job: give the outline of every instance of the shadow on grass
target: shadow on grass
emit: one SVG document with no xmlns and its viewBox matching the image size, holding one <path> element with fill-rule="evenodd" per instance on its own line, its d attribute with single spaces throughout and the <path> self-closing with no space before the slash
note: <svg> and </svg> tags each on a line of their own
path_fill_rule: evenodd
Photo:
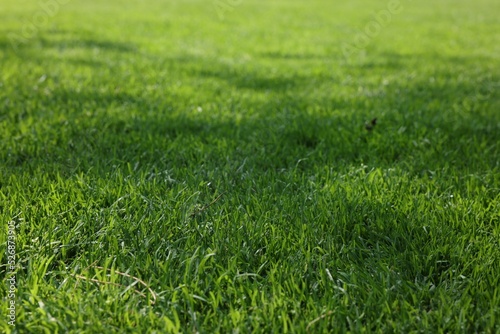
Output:
<svg viewBox="0 0 500 334">
<path fill-rule="evenodd" d="M 11 146 L 6 153 L 6 165 L 20 169 L 26 164 L 53 171 L 85 170 L 96 164 L 102 168 L 129 160 L 138 160 L 153 165 L 161 163 L 168 168 L 211 162 L 216 164 L 226 159 L 246 160 L 264 173 L 268 168 L 283 169 L 298 166 L 300 161 L 310 161 L 299 166 L 306 169 L 318 165 L 358 165 L 362 163 L 390 167 L 401 163 L 415 172 L 442 168 L 442 154 L 448 157 L 448 167 L 462 169 L 495 167 L 496 142 L 500 141 L 500 121 L 488 112 L 482 112 L 498 94 L 493 90 L 497 77 L 478 76 L 458 81 L 453 69 L 436 72 L 436 82 L 422 78 L 409 82 L 397 82 L 387 86 L 379 97 L 356 95 L 340 98 L 322 91 L 307 96 L 303 91 L 314 92 L 314 86 L 332 84 L 332 90 L 341 85 L 326 74 L 312 77 L 294 72 L 276 71 L 272 73 L 259 69 L 227 64 L 210 59 L 165 57 L 160 65 L 150 59 L 152 68 L 168 65 L 173 71 L 172 76 L 189 73 L 190 77 L 199 79 L 205 95 L 214 89 L 213 80 L 223 82 L 228 88 L 227 94 L 236 95 L 243 115 L 241 119 L 231 114 L 223 118 L 213 107 L 210 111 L 216 116 L 195 113 L 185 108 L 190 103 L 188 96 L 177 102 L 165 86 L 163 96 L 130 92 L 103 93 L 88 86 L 80 91 L 59 87 L 48 97 L 39 97 L 45 105 L 52 105 L 64 122 L 54 121 L 40 113 L 36 114 L 33 144 Z M 38 41 L 43 49 L 52 48 L 63 50 L 67 48 L 101 49 L 105 52 L 132 53 L 137 50 L 134 45 L 102 40 L 47 40 L 42 38 Z M 367 68 L 392 71 L 396 67 L 404 67 L 405 57 L 396 54 L 383 56 L 384 61 L 361 64 L 355 69 L 361 73 Z M 373 117 L 379 117 L 379 124 L 372 133 L 364 130 L 364 122 Z M 490 158 L 469 150 L 471 141 L 489 150 Z M 238 94 L 246 90 L 269 93 L 269 97 L 256 99 L 250 94 Z M 98 66 L 98 61 L 80 59 L 85 65 Z M 319 105 L 321 110 L 318 114 L 310 110 Z M 250 116 L 244 116 L 244 110 L 254 110 Z M 72 60 L 75 66 L 81 66 L 78 60 Z M 145 81 L 138 80 L 138 85 L 147 85 Z M 461 59 L 465 66 L 469 66 L 467 59 Z M 482 166 L 477 165 L 477 161 L 487 161 Z M 452 62 L 462 62 L 456 58 Z"/>
<path fill-rule="evenodd" d="M 13 53 L 22 58 L 43 58 L 43 52 L 49 51 L 66 52 L 70 50 L 78 49 L 97 50 L 105 52 L 119 53 L 124 54 L 137 52 L 137 48 L 133 43 L 106 40 L 101 38 L 81 37 L 69 36 L 69 32 L 54 31 L 29 38 L 25 38 L 17 31 L 5 31 L 0 39 L 0 50 L 8 54 Z"/>
<path fill-rule="evenodd" d="M 261 57 L 276 60 L 298 60 L 309 61 L 314 60 L 312 61 L 323 60 L 327 60 L 331 57 L 308 53 L 299 53 L 283 52 L 275 51 L 273 52 L 264 52 L 260 54 Z"/>
<path fill-rule="evenodd" d="M 63 51 L 67 49 L 74 49 L 78 48 L 87 49 L 97 49 L 101 50 L 105 52 L 114 52 L 125 53 L 136 52 L 137 50 L 136 46 L 130 43 L 126 42 L 121 42 L 105 40 L 101 39 L 81 38 L 80 39 L 66 38 L 54 40 L 53 38 L 40 38 L 39 41 L 41 47 L 45 49 L 50 48 Z"/>
</svg>

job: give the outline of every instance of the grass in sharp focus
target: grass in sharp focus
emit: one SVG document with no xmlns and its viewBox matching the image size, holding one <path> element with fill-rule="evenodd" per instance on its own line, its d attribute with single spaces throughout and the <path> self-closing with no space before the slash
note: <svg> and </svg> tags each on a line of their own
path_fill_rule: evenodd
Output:
<svg viewBox="0 0 500 334">
<path fill-rule="evenodd" d="M 33 35 L 12 47 L 12 41 L 41 10 L 37 2 L 10 3 L 1 0 L 0 69 L 0 220 L 16 222 L 17 294 L 16 328 L 20 332 L 102 332 L 315 332 L 495 332 L 500 330 L 500 164 L 500 126 L 498 4 L 492 1 L 401 2 L 402 10 L 360 49 L 345 58 L 342 48 L 373 20 L 373 13 L 387 8 L 386 1 L 352 1 L 347 4 L 331 4 L 326 1 L 243 1 L 221 17 L 211 3 L 184 1 L 168 4 L 158 1 L 67 2 L 37 28 Z M 6 234 L 0 234 L 3 282 L 8 276 Z M 7 315 L 7 284 L 2 284 L 2 314 Z M 375 117 L 379 120 L 372 131 L 365 131 L 364 124 Z M 3 330 L 11 330 L 4 315 L 0 321 Z M 136 280 L 141 278 L 153 292 Z"/>
</svg>

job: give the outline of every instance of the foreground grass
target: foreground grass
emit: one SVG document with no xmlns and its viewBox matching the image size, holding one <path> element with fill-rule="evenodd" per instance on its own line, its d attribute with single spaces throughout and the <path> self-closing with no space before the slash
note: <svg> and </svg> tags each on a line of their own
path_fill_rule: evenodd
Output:
<svg viewBox="0 0 500 334">
<path fill-rule="evenodd" d="M 36 2 L 11 3 L 1 0 L 0 79 L 0 221 L 16 223 L 17 305 L 16 329 L 20 332 L 121 332 L 373 332 L 500 332 L 500 155 L 499 42 L 498 4 L 493 1 L 403 3 L 402 11 L 361 49 L 345 57 L 343 46 L 372 20 L 371 13 L 386 8 L 385 1 L 353 1 L 339 6 L 321 1 L 245 1 L 220 17 L 212 5 L 192 0 L 169 5 L 158 1 L 69 2 L 27 41 L 13 47 L 8 34 L 18 33 L 40 8 Z M 2 280 L 10 276 L 7 265 L 6 234 L 1 234 Z M 376 116 L 379 122 L 371 132 L 363 124 Z M 0 321 L 3 330 L 11 330 L 4 315 Z M 3 297 L 2 314 L 7 314 L 8 298 Z M 1 285 L 2 297 L 7 295 L 8 284 Z M 151 290 L 136 280 L 141 278 Z"/>
</svg>

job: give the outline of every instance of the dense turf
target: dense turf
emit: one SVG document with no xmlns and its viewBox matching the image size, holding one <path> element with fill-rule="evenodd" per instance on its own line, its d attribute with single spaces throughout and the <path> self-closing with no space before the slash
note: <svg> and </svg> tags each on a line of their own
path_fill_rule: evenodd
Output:
<svg viewBox="0 0 500 334">
<path fill-rule="evenodd" d="M 143 1 L 68 1 L 45 12 L 38 1 L 0 1 L 0 221 L 16 223 L 16 329 L 21 333 L 258 332 L 494 332 L 500 332 L 500 32 L 499 1 L 403 1 L 378 30 L 373 15 L 392 6 L 390 1 L 352 0 L 339 5 L 328 1 Z M 0 235 L 2 310 L 0 328 L 9 332 L 7 232 Z M 370 132 L 364 126 L 374 117 L 379 121 Z"/>
</svg>

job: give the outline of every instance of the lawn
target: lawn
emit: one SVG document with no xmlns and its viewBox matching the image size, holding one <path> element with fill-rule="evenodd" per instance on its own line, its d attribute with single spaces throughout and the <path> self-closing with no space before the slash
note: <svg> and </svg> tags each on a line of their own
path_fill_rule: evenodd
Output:
<svg viewBox="0 0 500 334">
<path fill-rule="evenodd" d="M 493 0 L 459 1 L 359 0 L 343 1 L 226 0 L 142 1 L 0 0 L 0 217 L 5 233 L 0 233 L 1 331 L 24 333 L 272 333 L 382 332 L 387 333 L 500 333 L 500 32 L 500 2 Z"/>
</svg>

